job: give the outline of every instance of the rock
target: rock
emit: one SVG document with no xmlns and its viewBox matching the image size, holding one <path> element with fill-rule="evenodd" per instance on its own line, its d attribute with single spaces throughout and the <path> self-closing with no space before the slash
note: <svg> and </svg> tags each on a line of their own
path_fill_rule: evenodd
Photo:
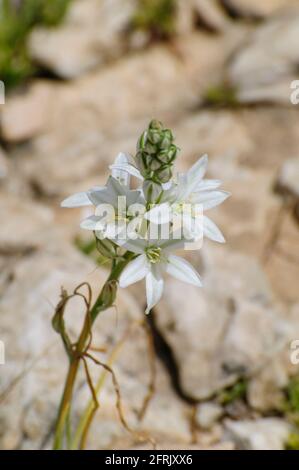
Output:
<svg viewBox="0 0 299 470">
<path fill-rule="evenodd" d="M 297 73 L 295 64 L 298 59 L 298 50 L 297 46 L 299 38 L 299 12 L 298 8 L 291 8 L 282 13 L 278 14 L 252 32 L 245 42 L 233 56 L 227 71 L 227 75 L 230 85 L 235 88 L 238 100 L 243 103 L 268 102 L 291 105 L 290 97 L 292 91 L 290 87 L 292 81 L 297 78 Z"/>
<path fill-rule="evenodd" d="M 222 229 L 229 244 L 236 249 L 259 258 L 262 257 L 273 226 L 269 224 L 269 220 L 274 220 L 281 207 L 281 200 L 272 190 L 275 179 L 272 171 L 259 169 L 259 171 L 246 169 L 234 163 L 231 167 L 231 178 L 225 178 L 225 189 L 229 191 L 232 195 L 227 202 L 215 210 L 213 214 L 213 218 Z M 221 157 L 211 163 L 211 170 L 215 176 L 217 173 L 222 175 L 221 167 L 227 167 L 223 170 L 228 177 L 230 160 L 227 158 L 220 163 Z M 255 190 L 251 191 L 254 185 Z"/>
<path fill-rule="evenodd" d="M 297 255 L 299 248 L 299 234 L 297 222 L 292 213 L 286 211 L 281 222 L 278 220 L 279 223 L 278 232 L 272 245 L 270 240 L 265 252 L 267 255 L 265 268 L 272 286 L 275 291 L 277 296 L 283 301 L 287 303 L 294 303 L 298 301 L 298 288 L 297 277 L 299 274 L 299 258 Z"/>
<path fill-rule="evenodd" d="M 52 210 L 31 200 L 25 200 L 18 196 L 2 192 L 0 200 L 0 216 L 2 221 L 5 221 L 2 226 L 0 238 L 0 249 L 1 253 L 12 254 L 36 248 L 43 244 L 43 240 L 46 236 L 54 220 L 54 216 Z"/>
<path fill-rule="evenodd" d="M 33 31 L 29 43 L 30 56 L 41 65 L 62 78 L 75 78 L 103 63 L 120 56 L 125 48 L 125 40 L 123 34 L 131 19 L 134 10 L 135 0 L 77 0 L 71 5 L 66 18 L 62 25 L 56 28 L 37 28 Z"/>
<path fill-rule="evenodd" d="M 30 449 L 50 447 L 52 438 L 51 433 L 66 372 L 67 359 L 58 335 L 52 330 L 51 323 L 54 307 L 57 303 L 62 285 L 70 292 L 85 279 L 92 285 L 94 299 L 107 274 L 103 269 L 95 269 L 94 263 L 57 238 L 53 246 L 24 257 L 14 267 L 13 274 L 0 301 L 1 323 L 1 339 L 6 345 L 6 360 L 0 386 L 1 407 L 0 418 L 6 433 L 0 434 L 0 447 L 7 449 L 15 448 Z M 186 443 L 190 441 L 187 405 L 181 402 L 171 389 L 168 378 L 161 366 L 157 363 L 157 391 L 142 422 L 138 423 L 137 414 L 148 391 L 150 370 L 146 335 L 140 325 L 143 313 L 130 294 L 120 290 L 115 308 L 102 313 L 95 325 L 93 333 L 93 346 L 106 348 L 107 353 L 90 352 L 106 363 L 112 351 L 120 340 L 124 340 L 112 365 L 120 385 L 124 414 L 130 426 L 137 429 L 134 436 L 124 430 L 119 420 L 115 405 L 116 397 L 109 373 L 106 378 L 100 396 L 101 407 L 94 423 L 88 444 L 90 448 L 115 448 L 123 442 L 128 449 L 135 441 L 139 430 L 161 442 Z M 83 307 L 82 300 L 77 298 L 72 301 L 66 313 L 66 326 L 72 339 L 76 337 L 82 323 Z M 74 421 L 78 422 L 79 414 L 85 407 L 91 396 L 82 367 L 78 382 L 79 387 L 74 406 Z M 94 384 L 101 376 L 102 370 L 90 361 L 89 367 Z"/>
<path fill-rule="evenodd" d="M 210 248 L 205 244 L 203 251 L 203 261 L 197 266 L 203 277 L 204 288 L 200 290 L 172 279 L 167 280 L 162 301 L 157 305 L 155 319 L 159 330 L 170 347 L 177 365 L 181 386 L 184 393 L 190 397 L 197 399 L 207 398 L 223 387 L 231 384 L 239 377 L 250 375 L 258 371 L 287 340 L 287 324 L 282 310 L 275 306 L 271 290 L 265 275 L 259 263 L 250 257 L 235 253 L 223 246 Z M 196 267 L 196 258 L 193 254 L 192 261 Z"/>
<path fill-rule="evenodd" d="M 195 15 L 197 20 L 209 29 L 213 31 L 222 32 L 228 28 L 230 23 L 225 15 L 224 11 L 216 0 L 192 0 L 192 5 L 194 9 Z"/>
<path fill-rule="evenodd" d="M 293 195 L 297 199 L 299 199 L 299 157 L 286 160 L 281 169 L 280 174 L 278 178 L 278 185 L 281 190 L 287 193 Z"/>
<path fill-rule="evenodd" d="M 291 343 L 299 337 L 299 316 L 298 303 L 287 311 L 285 318 L 286 340 L 280 344 L 266 363 L 249 378 L 246 397 L 248 403 L 250 407 L 260 412 L 267 413 L 282 409 L 285 398 L 284 390 L 287 386 L 291 377 L 297 374 L 299 370 L 299 365 L 291 364 L 291 355 L 292 351 L 290 347 Z"/>
<path fill-rule="evenodd" d="M 299 138 L 297 130 L 299 125 L 299 114 L 295 107 L 291 108 L 271 107 L 271 112 L 268 106 L 260 106 L 255 108 L 210 110 L 206 109 L 195 112 L 191 115 L 184 116 L 174 122 L 173 126 L 178 144 L 182 150 L 177 159 L 177 163 L 182 171 L 186 171 L 196 160 L 199 156 L 205 153 L 209 155 L 209 163 L 208 172 L 210 176 L 222 179 L 224 185 L 238 183 L 241 179 L 245 181 L 255 177 L 259 178 L 259 187 L 264 186 L 264 190 L 271 198 L 272 188 L 276 184 L 277 175 L 284 163 L 287 155 L 296 155 L 299 144 Z M 272 130 L 270 138 L 265 138 L 264 128 L 269 126 Z M 283 125 L 287 119 L 288 127 Z M 256 170 L 254 174 L 251 170 Z M 233 196 L 237 196 L 234 191 Z M 224 207 L 230 202 L 231 198 Z"/>
<path fill-rule="evenodd" d="M 10 143 L 18 143 L 30 139 L 44 130 L 47 120 L 51 111 L 50 109 L 52 104 L 51 97 L 53 98 L 53 88 L 42 82 L 37 81 L 27 90 L 19 94 L 12 95 L 6 99 L 6 103 L 1 112 L 1 135 L 4 140 Z"/>
<path fill-rule="evenodd" d="M 5 153 L 0 147 L 0 180 L 6 177 L 8 173 L 8 161 Z"/>
<path fill-rule="evenodd" d="M 176 29 L 177 33 L 182 34 L 188 33 L 194 29 L 194 25 L 198 25 L 210 31 L 217 32 L 223 32 L 228 27 L 229 23 L 224 11 L 216 0 L 190 0 L 188 3 L 183 0 L 178 0 L 177 2 Z"/>
<path fill-rule="evenodd" d="M 198 405 L 196 413 L 196 421 L 199 426 L 200 427 L 204 429 L 208 429 L 212 427 L 222 416 L 223 414 L 223 410 L 221 406 L 215 403 L 211 402 L 207 402 L 199 405 Z"/>
<path fill-rule="evenodd" d="M 233 14 L 242 17 L 247 18 L 260 19 L 265 18 L 275 13 L 282 7 L 291 6 L 293 4 L 292 0 L 263 0 L 262 2 L 258 0 L 222 0 L 225 7 Z"/>
<path fill-rule="evenodd" d="M 243 168 L 238 168 L 238 173 L 236 173 L 236 169 L 239 165 L 242 156 L 252 152 L 253 145 L 248 135 L 248 129 L 242 121 L 242 117 L 236 113 L 225 110 L 216 113 L 209 111 L 203 111 L 195 113 L 177 122 L 174 129 L 177 142 L 182 151 L 177 160 L 180 170 L 185 171 L 198 159 L 200 155 L 207 153 L 210 159 L 209 166 L 209 173 L 222 174 L 221 178 L 225 183 L 232 175 L 233 179 L 238 178 Z M 232 159 L 234 164 L 229 164 Z M 217 159 L 215 165 L 212 163 Z"/>
<path fill-rule="evenodd" d="M 283 420 L 278 418 L 265 418 L 254 421 L 239 421 L 239 422 L 227 420 L 224 422 L 229 435 L 237 444 L 238 448 L 248 450 L 283 450 L 285 442 L 291 429 L 290 425 Z"/>
<path fill-rule="evenodd" d="M 284 396 L 283 390 L 287 385 L 289 378 L 289 371 L 290 367 L 288 367 L 287 360 L 289 360 L 288 347 L 285 347 L 283 351 L 278 352 L 271 361 L 268 362 L 266 367 L 252 377 L 248 385 L 247 395 L 247 399 L 251 407 L 259 411 L 266 412 L 280 409 L 283 402 Z"/>
</svg>

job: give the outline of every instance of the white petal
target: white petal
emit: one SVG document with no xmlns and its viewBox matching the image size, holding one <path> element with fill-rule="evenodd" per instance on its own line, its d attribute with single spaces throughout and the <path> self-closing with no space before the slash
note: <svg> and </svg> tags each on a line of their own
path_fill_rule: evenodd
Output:
<svg viewBox="0 0 299 470">
<path fill-rule="evenodd" d="M 134 176 L 139 179 L 142 180 L 143 180 L 143 178 L 140 172 L 136 167 L 129 163 L 115 163 L 112 165 L 108 167 L 113 171 L 115 170 L 124 171 L 128 173 L 128 174 Z"/>
<path fill-rule="evenodd" d="M 204 155 L 193 165 L 187 173 L 188 190 L 188 194 L 192 194 L 190 193 L 197 189 L 196 188 L 201 181 L 206 171 L 208 163 L 208 156 Z"/>
<path fill-rule="evenodd" d="M 186 200 L 191 193 L 194 192 L 201 181 L 206 171 L 208 163 L 208 156 L 204 155 L 191 167 L 187 173 L 178 175 L 178 200 Z"/>
<path fill-rule="evenodd" d="M 148 274 L 149 270 L 149 264 L 145 254 L 139 256 L 135 259 L 129 263 L 122 273 L 119 280 L 119 285 L 124 288 L 144 278 Z"/>
<path fill-rule="evenodd" d="M 170 234 L 171 238 L 167 239 L 168 240 L 162 239 L 153 241 L 153 244 L 163 249 L 164 252 L 167 253 L 177 250 L 182 249 L 187 241 L 191 241 L 184 238 L 184 237 L 180 228 L 177 232 L 174 232 Z"/>
<path fill-rule="evenodd" d="M 146 213 L 145 213 L 144 217 L 151 222 L 158 225 L 166 223 L 169 223 L 171 219 L 171 209 L 168 203 L 162 203 L 164 204 L 157 205 L 151 209 Z"/>
<path fill-rule="evenodd" d="M 142 238 L 136 238 L 138 239 L 124 240 L 126 241 L 117 239 L 113 240 L 116 244 L 134 253 L 139 254 L 144 254 L 145 249 L 148 245 L 148 241 Z"/>
<path fill-rule="evenodd" d="M 158 303 L 161 298 L 163 291 L 164 286 L 164 282 L 158 265 L 152 265 L 151 269 L 146 277 L 146 286 L 147 308 L 145 312 L 147 315 L 153 307 Z"/>
<path fill-rule="evenodd" d="M 202 204 L 203 208 L 203 210 L 207 210 L 212 208 L 220 204 L 230 196 L 230 192 L 222 191 L 218 190 L 220 191 L 202 191 L 197 193 L 193 193 L 192 196 L 192 201 L 195 203 Z"/>
<path fill-rule="evenodd" d="M 92 231 L 98 230 L 102 230 L 103 227 L 102 218 L 94 215 L 87 218 L 81 222 L 80 227 L 87 230 L 94 230 Z"/>
<path fill-rule="evenodd" d="M 203 220 L 201 215 L 197 217 L 194 217 L 190 215 L 183 215 L 182 219 L 183 227 L 183 231 L 185 239 L 191 241 L 195 239 L 197 240 L 202 236 L 203 230 Z"/>
<path fill-rule="evenodd" d="M 213 190 L 218 188 L 222 184 L 221 180 L 207 179 L 203 179 L 196 188 L 195 192 L 199 191 L 208 190 Z"/>
<path fill-rule="evenodd" d="M 178 279 L 184 282 L 189 283 L 193 285 L 201 287 L 202 285 L 201 279 L 199 275 L 195 269 L 184 259 L 174 255 L 169 255 L 168 262 L 166 266 L 166 270 L 169 274 Z"/>
<path fill-rule="evenodd" d="M 126 190 L 124 186 L 116 179 L 111 176 L 108 179 L 106 186 L 108 191 L 112 194 L 116 195 L 117 196 L 121 196 L 126 194 Z"/>
<path fill-rule="evenodd" d="M 217 226 L 212 220 L 205 216 L 203 216 L 203 232 L 206 237 L 214 241 L 221 243 L 225 243 L 225 240 L 220 230 Z"/>
<path fill-rule="evenodd" d="M 61 202 L 61 207 L 69 208 L 87 206 L 92 204 L 86 192 L 81 192 L 73 195 L 65 199 Z"/>
<path fill-rule="evenodd" d="M 121 152 L 122 153 L 119 153 L 115 160 L 114 164 L 110 167 L 112 171 L 112 176 L 125 186 L 129 186 L 130 180 L 130 174 L 126 171 L 120 168 L 117 168 L 117 165 L 124 165 L 128 164 L 129 159 L 127 155 Z"/>
<path fill-rule="evenodd" d="M 96 206 L 98 206 L 102 204 L 110 204 L 114 207 L 118 206 L 117 205 L 117 195 L 111 192 L 112 191 L 105 187 L 99 189 L 93 190 L 93 189 L 87 192 L 88 196 L 91 202 Z"/>
</svg>

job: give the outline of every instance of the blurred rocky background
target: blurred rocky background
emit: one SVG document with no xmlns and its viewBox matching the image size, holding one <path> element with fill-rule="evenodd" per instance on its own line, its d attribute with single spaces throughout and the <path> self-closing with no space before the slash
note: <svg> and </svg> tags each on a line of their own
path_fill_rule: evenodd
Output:
<svg viewBox="0 0 299 470">
<path fill-rule="evenodd" d="M 101 264 L 91 238 L 78 227 L 86 210 L 64 210 L 58 205 L 65 196 L 105 182 L 109 165 L 119 151 L 134 153 L 136 140 L 151 118 L 157 118 L 174 130 L 181 152 L 177 163 L 183 171 L 205 152 L 210 156 L 209 177 L 220 178 L 233 197 L 212 213 L 228 239 L 224 247 L 206 241 L 200 253 L 186 253 L 203 276 L 205 287 L 200 290 L 169 278 L 163 299 L 148 320 L 154 340 L 157 376 L 155 393 L 142 420 L 139 413 L 149 387 L 151 366 L 146 336 L 139 324 L 144 312 L 144 292 L 141 284 L 120 293 L 116 308 L 102 314 L 96 325 L 93 345 L 107 349 L 98 356 L 112 364 L 121 388 L 124 411 L 130 426 L 155 438 L 158 448 L 299 449 L 299 369 L 290 362 L 291 342 L 299 337 L 299 105 L 290 104 L 291 82 L 299 78 L 299 0 L 2 0 L 0 23 L 0 78 L 6 85 L 6 104 L 0 106 L 0 340 L 6 344 L 6 364 L 0 366 L 0 447 L 4 449 L 42 449 L 51 447 L 53 427 L 68 363 L 60 339 L 51 328 L 51 320 L 62 286 L 72 291 L 81 281 L 88 281 L 97 292 L 106 276 L 106 267 Z M 122 427 L 115 408 L 115 394 L 109 375 L 105 378 L 98 367 L 91 367 L 94 380 L 103 379 L 99 408 L 88 439 L 88 448 L 134 448 L 146 445 Z M 76 393 L 75 418 L 81 412 L 90 395 L 83 370 Z M 82 303 L 73 303 L 68 314 L 69 327 L 75 332 L 82 319 Z"/>
</svg>

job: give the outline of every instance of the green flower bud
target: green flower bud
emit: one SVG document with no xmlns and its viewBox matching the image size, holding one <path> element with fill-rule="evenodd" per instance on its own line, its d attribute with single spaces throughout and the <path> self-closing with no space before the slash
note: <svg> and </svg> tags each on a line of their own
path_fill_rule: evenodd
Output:
<svg viewBox="0 0 299 470">
<path fill-rule="evenodd" d="M 107 308 L 111 307 L 115 303 L 118 285 L 117 281 L 113 280 L 109 280 L 111 281 L 107 281 L 102 290 L 101 295 L 101 302 L 103 307 Z"/>
<path fill-rule="evenodd" d="M 96 238 L 96 247 L 98 251 L 104 258 L 113 259 L 117 256 L 116 253 L 116 248 L 115 244 L 111 241 L 107 239 L 102 239 Z"/>
<path fill-rule="evenodd" d="M 136 160 L 137 165 L 142 175 L 146 181 L 151 181 L 159 185 L 168 182 L 172 176 L 172 167 L 178 151 L 178 149 L 174 143 L 174 138 L 171 130 L 164 128 L 162 123 L 156 120 L 152 120 L 149 125 L 147 130 L 142 134 L 138 141 L 137 147 Z"/>
</svg>

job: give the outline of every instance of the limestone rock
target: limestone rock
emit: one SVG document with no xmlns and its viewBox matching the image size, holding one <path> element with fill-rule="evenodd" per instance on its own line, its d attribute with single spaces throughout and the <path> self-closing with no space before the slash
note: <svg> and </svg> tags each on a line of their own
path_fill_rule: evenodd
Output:
<svg viewBox="0 0 299 470">
<path fill-rule="evenodd" d="M 223 414 L 223 410 L 221 406 L 216 403 L 211 402 L 208 402 L 198 405 L 196 413 L 196 421 L 199 426 L 204 429 L 208 429 L 212 427 L 219 419 Z"/>
<path fill-rule="evenodd" d="M 280 103 L 291 105 L 290 97 L 292 91 L 290 87 L 292 81 L 297 78 L 296 63 L 298 59 L 299 17 L 299 12 L 298 8 L 290 8 L 283 13 L 279 13 L 251 33 L 244 43 L 234 55 L 228 69 L 228 79 L 232 86 L 236 88 L 238 100 L 243 103 L 268 102 Z"/>
<path fill-rule="evenodd" d="M 289 159 L 283 164 L 278 180 L 278 184 L 281 189 L 292 195 L 297 199 L 299 198 L 299 157 L 295 158 Z"/>
<path fill-rule="evenodd" d="M 38 28 L 33 31 L 30 39 L 29 46 L 31 57 L 39 64 L 63 78 L 73 78 L 81 75 L 112 58 L 119 57 L 125 48 L 123 34 L 129 23 L 134 9 L 135 0 L 76 0 L 71 6 L 66 18 L 62 25 L 54 29 Z"/>
<path fill-rule="evenodd" d="M 237 377 L 256 373 L 271 357 L 279 348 L 286 344 L 288 336 L 288 325 L 281 310 L 274 305 L 272 293 L 265 275 L 260 265 L 252 258 L 232 252 L 222 246 L 211 249 L 205 245 L 203 262 L 196 266 L 196 257 L 192 256 L 192 261 L 203 276 L 204 288 L 200 289 L 187 285 L 183 285 L 178 281 L 170 279 L 166 282 L 164 297 L 156 307 L 157 313 L 155 317 L 159 330 L 166 340 L 172 351 L 177 364 L 181 386 L 185 394 L 197 399 L 207 398 L 221 388 L 234 382 Z"/>
<path fill-rule="evenodd" d="M 177 11 L 175 21 L 175 28 L 177 34 L 181 35 L 190 33 L 196 26 L 199 29 L 206 29 L 213 32 L 222 32 L 226 30 L 229 24 L 229 21 L 224 11 L 220 6 L 217 0 L 190 0 L 187 2 L 183 0 L 177 0 Z"/>
<path fill-rule="evenodd" d="M 7 157 L 4 151 L 0 148 L 0 180 L 6 177 L 8 173 L 8 162 Z"/>
<path fill-rule="evenodd" d="M 299 237 L 298 224 L 292 213 L 290 211 L 285 214 L 282 222 L 279 227 L 278 236 L 276 241 L 274 244 L 267 247 L 267 260 L 265 267 L 270 281 L 273 288 L 282 301 L 289 303 L 294 303 L 298 302 L 298 285 L 297 281 L 299 273 L 299 258 L 297 255 L 299 247 Z"/>
<path fill-rule="evenodd" d="M 54 221 L 53 210 L 31 200 L 24 200 L 19 196 L 7 193 L 2 191 L 0 201 L 0 216 L 2 221 L 5 221 L 2 226 L 0 238 L 0 248 L 2 253 L 13 253 L 43 245 L 43 240 Z"/>
<path fill-rule="evenodd" d="M 223 0 L 224 5 L 233 13 L 242 17 L 248 18 L 259 19 L 266 18 L 271 15 L 275 13 L 283 7 L 292 6 L 293 3 L 292 0 L 262 0 L 264 1 L 256 0 Z"/>
<path fill-rule="evenodd" d="M 238 448 L 248 450 L 283 450 L 285 442 L 291 429 L 290 425 L 281 419 L 277 418 L 265 418 L 263 419 L 259 419 L 255 421 L 240 421 L 238 422 L 226 420 L 225 424 L 229 435 L 237 444 Z"/>
<path fill-rule="evenodd" d="M 2 110 L 0 123 L 1 127 L 1 135 L 4 140 L 10 143 L 18 143 L 30 139 L 40 133 L 45 129 L 46 123 L 49 116 L 51 105 L 55 103 L 50 98 L 54 98 L 53 87 L 48 86 L 45 82 L 41 82 L 37 81 L 27 90 L 19 94 L 14 94 L 7 98 L 6 103 Z"/>
</svg>

